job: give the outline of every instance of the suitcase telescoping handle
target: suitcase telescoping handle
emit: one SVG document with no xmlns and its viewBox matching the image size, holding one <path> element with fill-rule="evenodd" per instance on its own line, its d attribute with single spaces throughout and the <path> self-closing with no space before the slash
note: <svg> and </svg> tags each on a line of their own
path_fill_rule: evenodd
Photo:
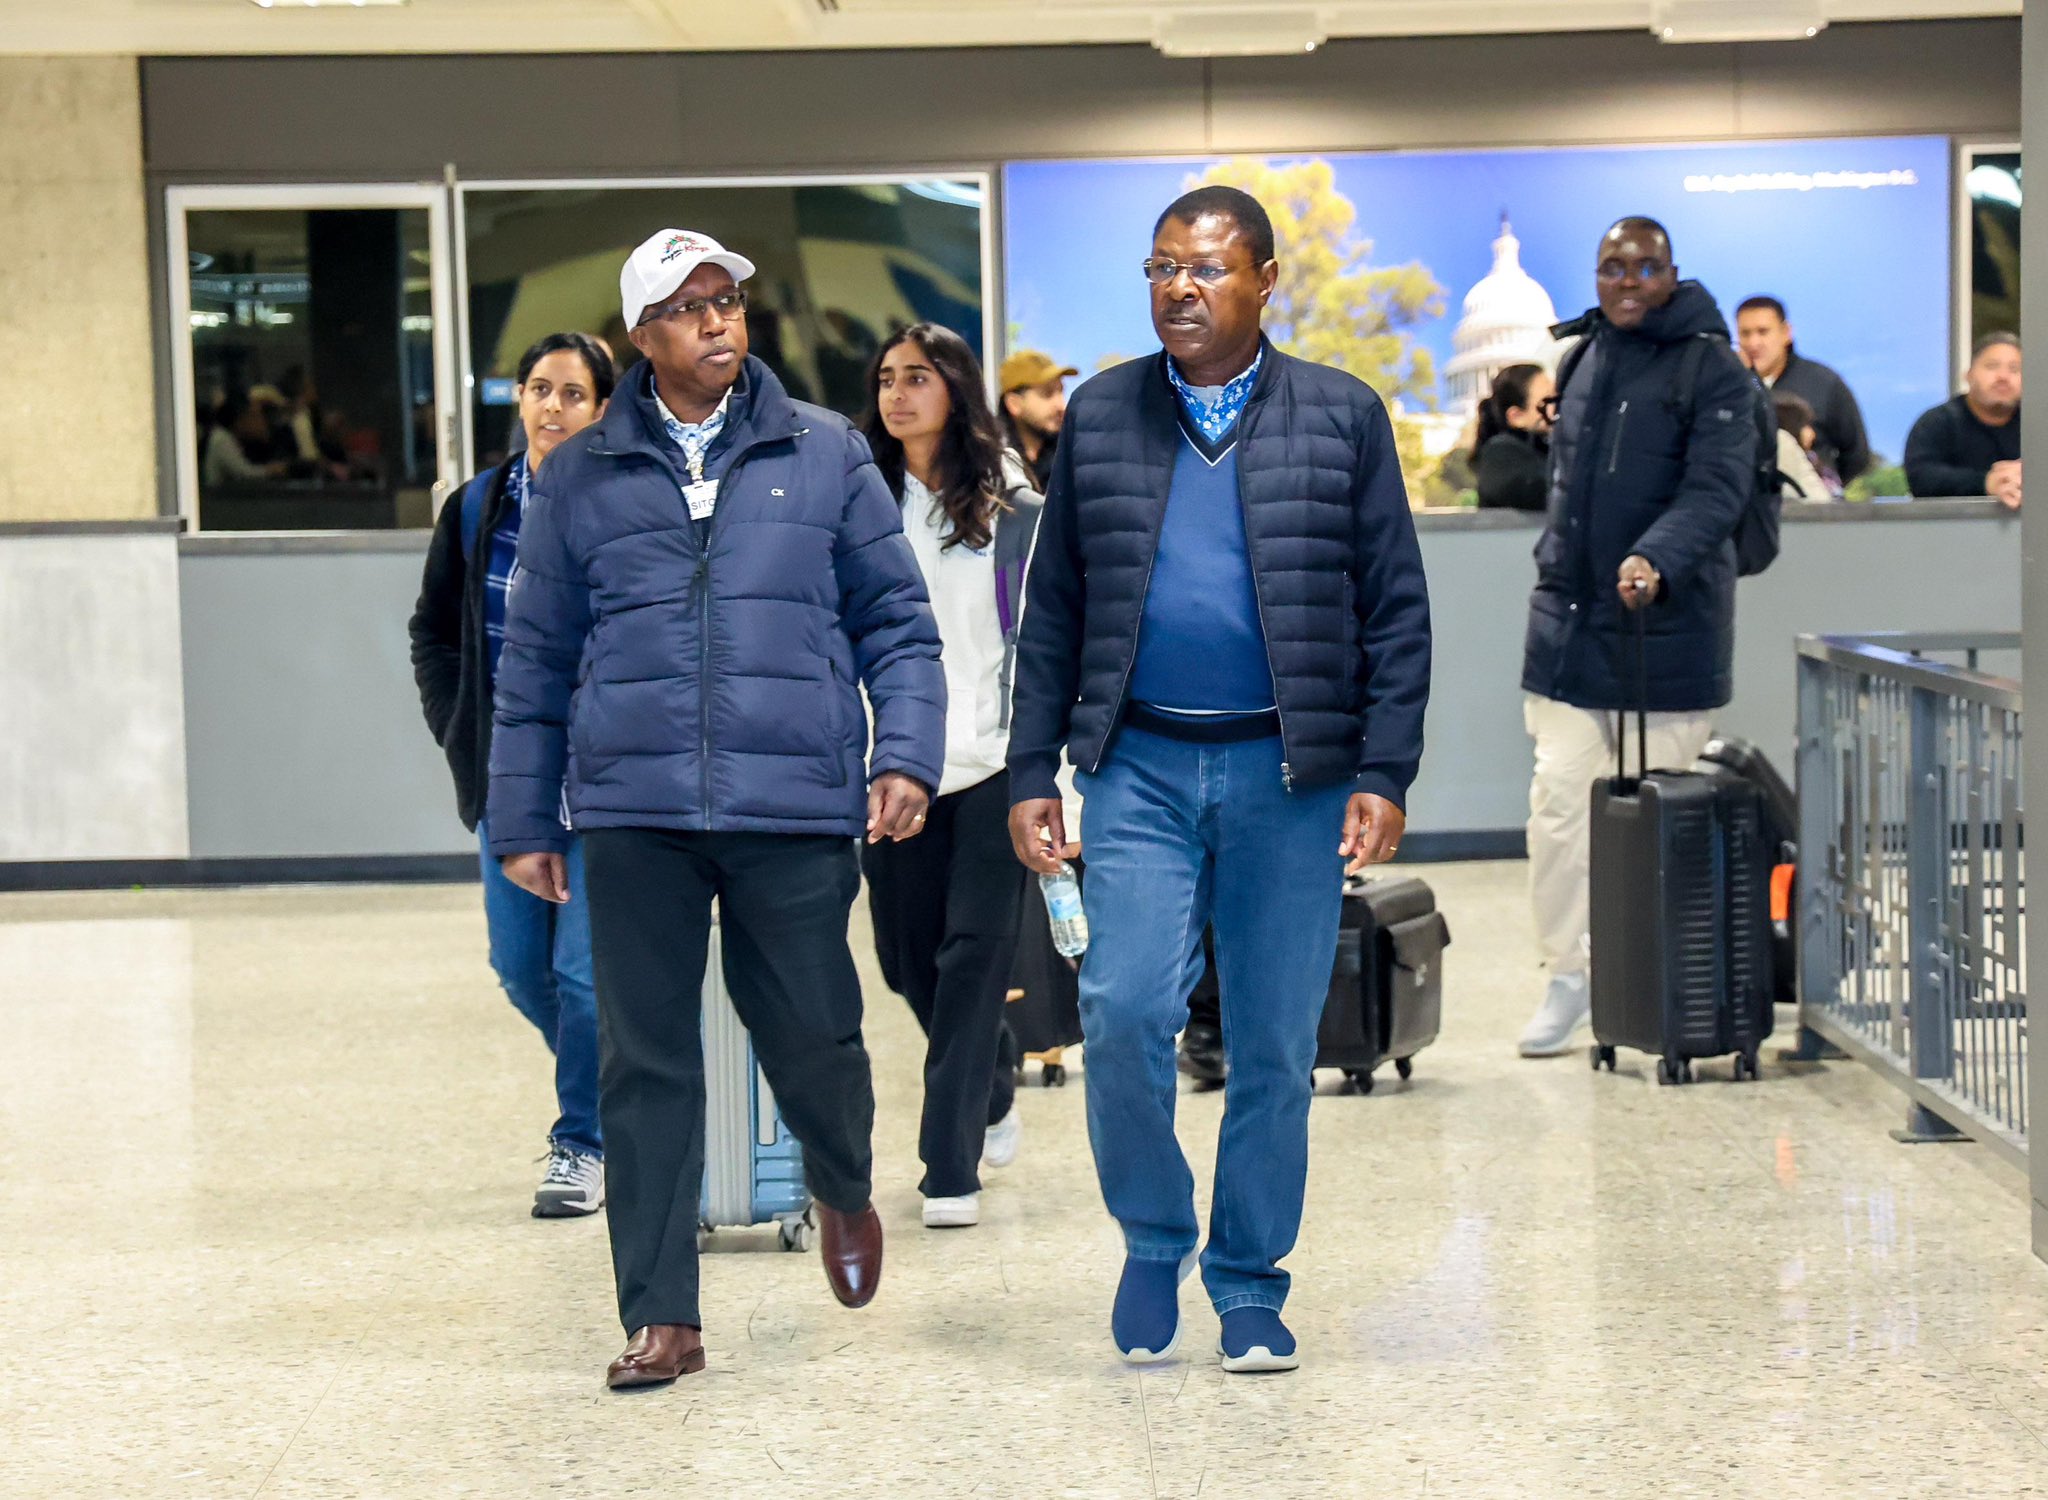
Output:
<svg viewBox="0 0 2048 1500">
<path fill-rule="evenodd" d="M 1634 668 L 1639 770 L 1640 776 L 1646 776 L 1649 769 L 1647 750 L 1647 703 L 1648 699 L 1646 599 L 1627 612 L 1633 616 Z M 1626 722 L 1625 710 L 1616 732 L 1617 780 L 1628 781 L 1625 764 Z"/>
</svg>

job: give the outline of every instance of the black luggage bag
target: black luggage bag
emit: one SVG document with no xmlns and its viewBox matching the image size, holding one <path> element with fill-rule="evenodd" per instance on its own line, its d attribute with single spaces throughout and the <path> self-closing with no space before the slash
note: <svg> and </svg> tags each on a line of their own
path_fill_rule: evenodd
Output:
<svg viewBox="0 0 2048 1500">
<path fill-rule="evenodd" d="M 1442 982 L 1441 957 L 1451 938 L 1428 883 L 1414 877 L 1387 876 L 1346 882 L 1332 979 L 1318 1030 L 1316 1067 L 1341 1070 L 1360 1092 L 1371 1092 L 1375 1070 L 1391 1059 L 1403 1080 L 1412 1075 L 1412 1058 L 1436 1039 L 1440 1027 Z M 1217 1026 L 1219 1002 L 1213 955 L 1190 999 L 1191 1023 Z"/>
<path fill-rule="evenodd" d="M 1790 787 L 1765 754 L 1752 743 L 1734 736 L 1717 736 L 1707 744 L 1695 769 L 1705 771 L 1720 767 L 1754 783 L 1763 794 L 1764 838 L 1774 863 L 1770 901 L 1775 999 L 1781 1003 L 1796 1003 L 1798 976 L 1796 924 L 1791 920 L 1791 900 L 1797 861 L 1798 819 L 1796 799 Z"/>
<path fill-rule="evenodd" d="M 1736 1079 L 1758 1077 L 1758 1051 L 1774 1026 L 1769 884 L 1777 854 L 1767 845 L 1765 795 L 1754 781 L 1726 769 L 1645 771 L 1639 778 L 1625 775 L 1626 730 L 1617 735 L 1617 775 L 1592 788 L 1590 874 L 1592 1066 L 1613 1069 L 1619 1045 L 1655 1054 L 1660 1084 L 1690 1082 L 1692 1060 L 1734 1054 Z M 1637 712 L 1638 764 L 1647 766 L 1647 715 Z M 1642 619 L 1637 614 L 1639 675 Z"/>
</svg>

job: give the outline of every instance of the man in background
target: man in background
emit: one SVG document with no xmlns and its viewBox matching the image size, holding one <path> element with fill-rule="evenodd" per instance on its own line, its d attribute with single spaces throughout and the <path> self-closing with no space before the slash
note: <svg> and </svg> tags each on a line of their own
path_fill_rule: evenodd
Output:
<svg viewBox="0 0 2048 1500">
<path fill-rule="evenodd" d="M 1541 952 L 1550 974 L 1546 996 L 1518 1042 L 1525 1058 L 1564 1055 L 1590 1014 L 1590 791 L 1596 778 L 1614 773 L 1618 716 L 1647 708 L 1649 764 L 1687 767 L 1700 755 L 1711 732 L 1711 714 L 1731 698 L 1737 565 L 1733 536 L 1754 487 L 1757 436 L 1754 381 L 1728 343 L 1728 328 L 1713 298 L 1697 281 L 1680 281 L 1668 233 L 1656 221 L 1633 216 L 1611 227 L 1596 252 L 1597 306 L 1556 332 L 1586 341 L 1562 366 L 1547 527 L 1537 547 L 1538 582 L 1531 598 L 1523 674 L 1525 726 L 1535 744 L 1528 835 L 1532 903 Z M 1689 360 L 1696 366 L 1689 411 L 1676 405 Z M 1647 611 L 1640 638 L 1632 614 Z"/>
<path fill-rule="evenodd" d="M 1916 497 L 1970 496 L 1991 495 L 2013 510 L 2021 506 L 2020 407 L 2022 383 L 2022 353 L 2018 335 L 1995 331 L 1978 339 L 1965 377 L 1965 392 L 1921 415 L 1910 432 L 1906 448 L 1905 467 L 1911 494 Z"/>
<path fill-rule="evenodd" d="M 1000 369 L 1001 413 L 1009 445 L 1024 462 L 1041 494 L 1046 493 L 1066 408 L 1065 380 L 1078 374 L 1074 367 L 1058 365 L 1049 355 L 1036 350 L 1021 350 L 1007 357 Z"/>
<path fill-rule="evenodd" d="M 1849 386 L 1833 368 L 1799 354 L 1794 345 L 1794 331 L 1782 302 L 1772 296 L 1752 296 L 1738 305 L 1736 332 L 1742 359 L 1773 393 L 1800 396 L 1813 411 L 1816 441 L 1813 450 L 1822 467 L 1831 468 L 1845 485 L 1870 468 L 1871 456 L 1861 411 Z"/>
</svg>

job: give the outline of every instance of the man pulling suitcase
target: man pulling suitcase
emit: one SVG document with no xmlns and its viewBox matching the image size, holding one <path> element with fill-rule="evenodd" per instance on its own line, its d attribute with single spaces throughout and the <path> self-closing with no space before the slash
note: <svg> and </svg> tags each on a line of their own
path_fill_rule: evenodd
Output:
<svg viewBox="0 0 2048 1500">
<path fill-rule="evenodd" d="M 1637 707 L 1630 663 L 1630 612 L 1643 610 L 1646 753 L 1651 766 L 1690 767 L 1710 737 L 1712 712 L 1731 698 L 1735 589 L 1740 563 L 1735 539 L 1758 489 L 1757 385 L 1734 352 L 1715 300 L 1697 281 L 1680 281 L 1667 231 L 1653 220 L 1628 217 L 1605 233 L 1595 260 L 1598 306 L 1554 332 L 1582 339 L 1562 366 L 1547 527 L 1537 548 L 1538 582 L 1531 600 L 1523 676 L 1526 728 L 1536 743 L 1528 838 L 1533 906 L 1550 986 L 1518 1045 L 1524 1057 L 1569 1053 L 1589 1012 L 1589 815 L 1592 784 L 1614 765 L 1618 710 Z"/>
</svg>

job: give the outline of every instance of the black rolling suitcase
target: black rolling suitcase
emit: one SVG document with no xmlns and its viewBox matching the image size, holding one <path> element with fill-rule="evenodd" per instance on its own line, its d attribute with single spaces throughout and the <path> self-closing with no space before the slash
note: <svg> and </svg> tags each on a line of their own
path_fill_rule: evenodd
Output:
<svg viewBox="0 0 2048 1500">
<path fill-rule="evenodd" d="M 1766 755 L 1752 743 L 1734 736 L 1716 736 L 1706 746 L 1695 769 L 1707 772 L 1719 767 L 1754 783 L 1763 795 L 1764 838 L 1773 860 L 1770 893 L 1770 913 L 1773 955 L 1774 999 L 1783 1004 L 1797 1001 L 1797 935 L 1790 909 L 1797 864 L 1798 817 L 1795 795 Z"/>
<path fill-rule="evenodd" d="M 1319 1026 L 1316 1067 L 1342 1071 L 1360 1092 L 1371 1092 L 1375 1070 L 1391 1059 L 1403 1080 L 1412 1075 L 1412 1058 L 1436 1039 L 1440 1027 L 1442 982 L 1441 957 L 1451 938 L 1430 886 L 1415 877 L 1390 876 L 1347 881 L 1331 982 Z M 1219 1000 L 1212 954 L 1189 1000 L 1192 1019 L 1217 1025 Z"/>
<path fill-rule="evenodd" d="M 1617 1046 L 1655 1053 L 1660 1084 L 1689 1082 L 1693 1059 L 1734 1054 L 1737 1079 L 1758 1077 L 1758 1051 L 1774 1025 L 1769 885 L 1776 852 L 1768 848 L 1764 794 L 1754 781 L 1718 766 L 1708 770 L 1647 770 L 1638 778 L 1625 775 L 1626 729 L 1618 737 L 1616 778 L 1596 782 L 1592 790 L 1590 866 L 1592 1065 L 1613 1068 Z M 1647 765 L 1647 714 L 1637 712 L 1638 765 Z M 1641 665 L 1641 618 L 1638 614 L 1638 670 Z"/>
</svg>

